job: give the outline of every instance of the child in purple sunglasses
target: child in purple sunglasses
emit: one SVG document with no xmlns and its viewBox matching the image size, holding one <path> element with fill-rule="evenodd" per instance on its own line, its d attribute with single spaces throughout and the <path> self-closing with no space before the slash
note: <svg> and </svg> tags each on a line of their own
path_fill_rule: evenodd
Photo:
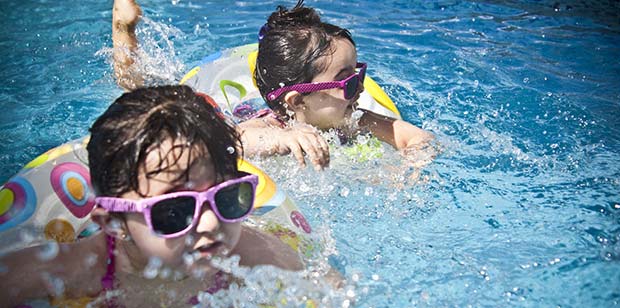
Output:
<svg viewBox="0 0 620 308">
<path fill-rule="evenodd" d="M 337 129 L 346 137 L 352 137 L 365 131 L 398 149 L 410 153 L 426 148 L 434 138 L 431 134 L 405 121 L 382 116 L 367 110 L 357 109 L 356 101 L 363 90 L 363 80 L 367 64 L 358 62 L 355 44 L 348 30 L 323 22 L 314 9 L 303 6 L 303 0 L 300 0 L 294 8 L 288 10 L 281 6 L 269 16 L 267 23 L 259 31 L 259 49 L 254 76 L 261 94 L 269 106 L 283 123 L 299 122 L 311 125 L 322 130 Z M 270 125 L 278 125 L 272 118 L 265 118 Z M 357 117 L 352 117 L 355 109 L 362 111 Z"/>
<path fill-rule="evenodd" d="M 236 128 L 241 138 L 246 156 L 264 156 L 293 154 L 301 165 L 305 165 L 304 153 L 307 156 L 317 170 L 329 165 L 329 146 L 314 127 L 300 123 L 294 126 L 283 127 L 266 125 L 261 119 L 240 123 Z M 114 49 L 113 54 L 113 62 L 117 83 L 122 87 L 128 90 L 132 90 L 145 84 L 145 77 L 135 65 L 138 44 L 135 33 L 135 28 L 142 12 L 135 0 L 115 0 L 113 8 L 112 35 Z"/>
<path fill-rule="evenodd" d="M 87 149 L 92 184 L 95 190 L 97 206 L 90 215 L 103 231 L 72 244 L 59 244 L 57 255 L 41 259 L 41 247 L 30 247 L 1 258 L 0 282 L 0 307 L 11 307 L 35 298 L 56 297 L 105 299 L 107 306 L 150 307 L 195 305 L 197 300 L 193 297 L 201 291 L 214 292 L 227 286 L 231 278 L 213 266 L 212 259 L 238 255 L 242 266 L 268 264 L 287 270 L 301 270 L 302 266 L 299 256 L 288 246 L 275 237 L 241 224 L 252 210 L 257 177 L 237 171 L 239 134 L 206 101 L 186 86 L 165 86 L 140 89 L 121 95 L 93 125 Z M 149 268 L 158 270 L 155 274 L 149 274 Z M 152 290 L 166 290 L 155 295 Z"/>
</svg>

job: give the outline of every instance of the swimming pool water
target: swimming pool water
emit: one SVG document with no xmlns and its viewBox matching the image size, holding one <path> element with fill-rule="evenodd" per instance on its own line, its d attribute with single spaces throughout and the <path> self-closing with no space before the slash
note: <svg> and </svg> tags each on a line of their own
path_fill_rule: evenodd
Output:
<svg viewBox="0 0 620 308">
<path fill-rule="evenodd" d="M 421 170 L 409 166 L 398 154 L 387 148 L 383 158 L 352 165 L 340 150 L 335 150 L 331 169 L 321 173 L 298 168 L 288 159 L 257 161 L 289 192 L 314 226 L 332 238 L 336 253 L 329 261 L 355 283 L 356 305 L 363 307 L 504 307 L 614 307 L 620 303 L 620 61 L 620 4 L 616 1 L 557 2 L 553 1 L 352 1 L 307 1 L 307 5 L 318 7 L 326 20 L 351 29 L 358 46 L 359 59 L 369 63 L 369 72 L 393 98 L 405 119 L 434 133 L 444 150 L 434 162 Z M 121 91 L 114 83 L 109 62 L 111 1 L 82 1 L 78 6 L 69 1 L 1 1 L 0 64 L 0 181 L 4 181 L 43 151 L 86 134 L 90 124 Z M 256 42 L 257 30 L 277 4 L 294 5 L 293 1 L 144 1 L 140 1 L 148 21 L 140 26 L 140 35 L 156 82 L 174 82 L 206 55 L 225 48 Z"/>
</svg>

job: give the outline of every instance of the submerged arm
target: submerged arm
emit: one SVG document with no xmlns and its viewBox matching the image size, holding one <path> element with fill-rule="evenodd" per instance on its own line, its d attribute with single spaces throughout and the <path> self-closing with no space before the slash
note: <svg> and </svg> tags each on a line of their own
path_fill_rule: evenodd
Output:
<svg viewBox="0 0 620 308">
<path fill-rule="evenodd" d="M 144 79 L 142 75 L 138 73 L 134 63 L 134 56 L 138 46 L 135 31 L 136 26 L 142 13 L 140 8 L 134 0 L 115 0 L 113 8 L 112 36 L 113 44 L 113 63 L 115 75 L 118 85 L 128 90 L 132 90 L 143 85 Z"/>
<path fill-rule="evenodd" d="M 101 283 L 97 278 L 102 276 L 105 269 L 105 258 L 98 258 L 93 250 L 96 246 L 100 252 L 105 250 L 105 241 L 96 242 L 97 235 L 78 243 L 58 244 L 45 244 L 27 248 L 4 255 L 0 259 L 0 280 L 3 285 L 0 289 L 0 307 L 13 307 L 24 303 L 29 300 L 46 298 L 67 296 L 73 298 L 97 294 L 101 289 Z M 94 262 L 89 261 L 94 258 Z M 86 249 L 87 253 L 83 253 Z"/>
<path fill-rule="evenodd" d="M 364 114 L 360 120 L 359 125 L 370 130 L 372 134 L 381 140 L 390 144 L 398 150 L 402 150 L 413 147 L 424 147 L 434 139 L 432 134 L 405 121 L 380 115 L 370 111 L 364 110 Z"/>
<path fill-rule="evenodd" d="M 240 263 L 241 265 L 253 267 L 259 265 L 273 265 L 284 270 L 295 271 L 302 270 L 304 266 L 301 258 L 296 251 L 273 235 L 247 226 L 243 226 L 241 236 L 234 253 L 239 254 L 241 258 Z"/>
<path fill-rule="evenodd" d="M 359 122 L 360 127 L 368 129 L 375 136 L 381 140 L 388 143 L 398 150 L 402 151 L 404 155 L 414 161 L 414 165 L 422 166 L 429 162 L 436 156 L 437 152 L 434 146 L 434 136 L 430 133 L 403 120 L 395 119 L 377 114 L 363 109 L 364 113 Z"/>
</svg>

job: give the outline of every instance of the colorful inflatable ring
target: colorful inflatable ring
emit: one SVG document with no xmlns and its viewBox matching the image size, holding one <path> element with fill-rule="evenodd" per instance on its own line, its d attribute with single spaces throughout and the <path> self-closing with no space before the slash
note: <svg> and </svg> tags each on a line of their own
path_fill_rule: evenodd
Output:
<svg viewBox="0 0 620 308">
<path fill-rule="evenodd" d="M 87 164 L 87 153 L 85 147 L 88 141 L 88 136 L 53 149 L 38 157 L 24 167 L 21 171 L 0 187 L 0 255 L 23 248 L 40 244 L 53 240 L 60 242 L 71 242 L 81 237 L 86 237 L 98 231 L 98 226 L 91 221 L 89 214 L 95 205 L 94 196 Z M 239 170 L 258 175 L 259 181 L 256 194 L 255 209 L 247 223 L 263 229 L 274 234 L 303 255 L 309 255 L 316 247 L 309 238 L 311 228 L 292 200 L 262 171 L 247 161 L 239 160 Z"/>
<path fill-rule="evenodd" d="M 260 97 L 253 75 L 256 61 L 258 44 L 249 44 L 220 51 L 203 58 L 200 64 L 185 75 L 179 83 L 188 85 L 200 92 L 209 94 L 219 104 L 222 111 L 228 116 L 232 116 L 236 108 L 248 100 Z M 365 90 L 361 95 L 358 103 L 361 108 L 394 118 L 400 119 L 401 115 L 394 103 L 375 81 L 367 75 L 364 81 Z"/>
</svg>

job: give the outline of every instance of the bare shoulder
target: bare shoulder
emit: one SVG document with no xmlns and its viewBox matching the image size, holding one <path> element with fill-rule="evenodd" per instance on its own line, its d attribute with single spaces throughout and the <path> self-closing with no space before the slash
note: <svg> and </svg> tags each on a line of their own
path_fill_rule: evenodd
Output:
<svg viewBox="0 0 620 308">
<path fill-rule="evenodd" d="M 276 237 L 272 235 L 254 228 L 243 226 L 242 233 L 235 252 L 241 256 L 241 264 L 245 266 L 268 265 L 273 265 L 286 270 L 300 270 L 304 267 L 301 259 L 297 252 Z"/>
</svg>

